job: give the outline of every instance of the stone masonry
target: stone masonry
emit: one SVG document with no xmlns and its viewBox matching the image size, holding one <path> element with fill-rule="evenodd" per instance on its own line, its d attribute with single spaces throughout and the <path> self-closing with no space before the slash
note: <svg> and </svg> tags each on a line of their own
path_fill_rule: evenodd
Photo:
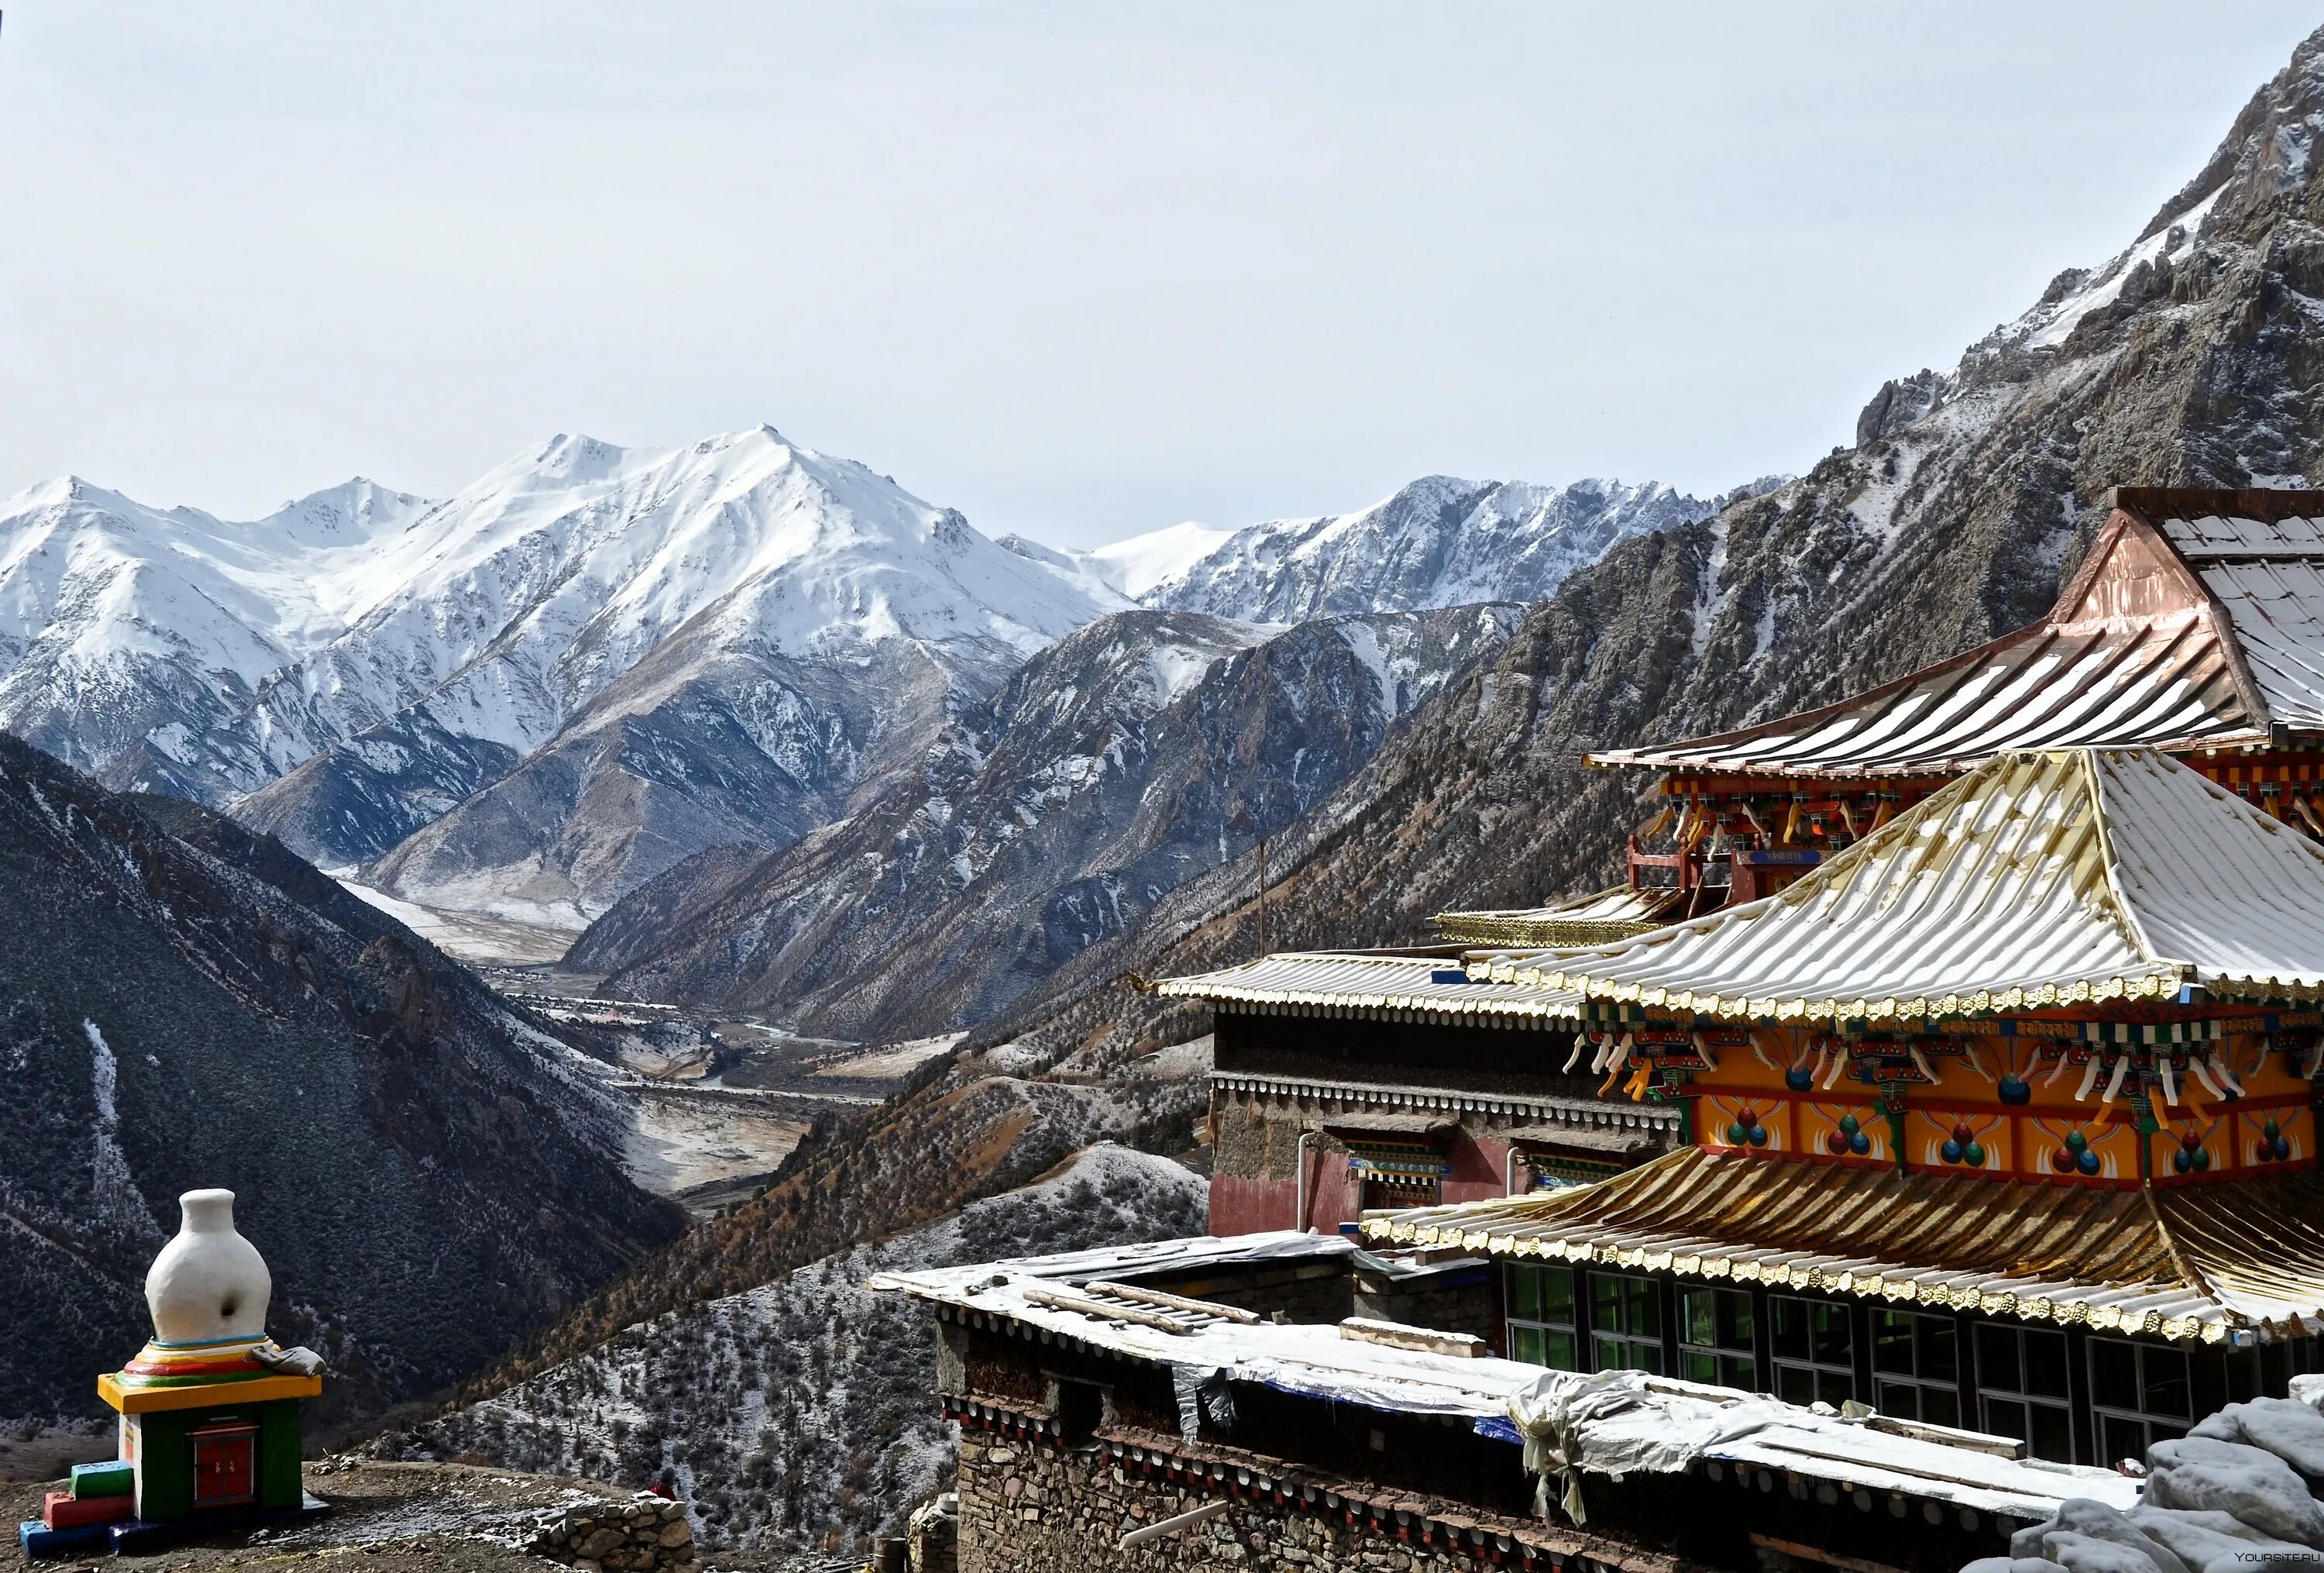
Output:
<svg viewBox="0 0 2324 1573">
<path fill-rule="evenodd" d="M 1118 1436 L 1074 1449 L 1048 1439 L 1020 1440 L 964 1427 L 959 1450 L 958 1573 L 1254 1573 L 1260 1569 L 1313 1569 L 1314 1573 L 1470 1573 L 1490 1567 L 1563 1568 L 1582 1573 L 1668 1573 L 1674 1559 L 1565 1534 L 1545 1523 L 1510 1521 L 1438 1504 L 1333 1496 L 1333 1508 L 1253 1485 L 1266 1480 L 1221 1449 L 1130 1444 Z M 1124 1534 L 1224 1498 L 1233 1502 L 1223 1516 L 1124 1550 Z"/>
<path fill-rule="evenodd" d="M 683 1504 L 641 1492 L 632 1498 L 576 1507 L 538 1532 L 530 1549 L 544 1558 L 592 1573 L 698 1573 L 701 1566 Z"/>
</svg>

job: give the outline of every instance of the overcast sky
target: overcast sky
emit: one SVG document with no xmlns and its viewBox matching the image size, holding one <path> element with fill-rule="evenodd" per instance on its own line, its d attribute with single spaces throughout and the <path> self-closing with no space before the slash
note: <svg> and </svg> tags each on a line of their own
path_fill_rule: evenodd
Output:
<svg viewBox="0 0 2324 1573">
<path fill-rule="evenodd" d="M 1189 517 L 1221 524 L 1360 505 L 1428 471 L 1505 478 L 1654 477 L 1702 493 L 1808 463 L 1839 442 L 1881 378 L 1936 364 L 2029 304 L 2060 268 L 2098 262 L 2129 241 L 2317 19 L 2312 6 L 2259 0 L 1972 5 L 1170 4 L 1143 6 L 402 0 L 377 5 L 0 0 L 0 495 L 67 470 L 147 500 L 246 517 L 352 474 L 438 495 L 556 430 L 657 446 L 768 421 L 804 445 L 861 459 L 985 529 L 1085 545 Z"/>
</svg>

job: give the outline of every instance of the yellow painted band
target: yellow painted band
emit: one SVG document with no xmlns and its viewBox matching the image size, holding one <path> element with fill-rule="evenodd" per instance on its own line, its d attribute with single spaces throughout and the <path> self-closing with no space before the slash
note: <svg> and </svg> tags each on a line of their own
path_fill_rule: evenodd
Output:
<svg viewBox="0 0 2324 1573">
<path fill-rule="evenodd" d="M 97 1377 L 98 1395 L 112 1408 L 124 1415 L 319 1396 L 322 1386 L 321 1376 L 277 1375 L 250 1380 L 164 1388 L 124 1388 L 113 1373 Z"/>
</svg>

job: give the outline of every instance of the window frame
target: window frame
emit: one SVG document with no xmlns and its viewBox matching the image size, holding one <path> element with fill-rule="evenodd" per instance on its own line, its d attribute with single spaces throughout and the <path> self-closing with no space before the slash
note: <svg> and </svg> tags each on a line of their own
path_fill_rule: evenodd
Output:
<svg viewBox="0 0 2324 1573">
<path fill-rule="evenodd" d="M 1587 1351 L 1586 1330 L 1580 1324 L 1578 1301 L 1581 1273 L 1569 1263 L 1543 1262 L 1516 1263 L 1504 1263 L 1502 1282 L 1505 1346 L 1508 1359 L 1552 1369 L 1579 1371 L 1585 1368 L 1582 1362 Z M 1545 1314 L 1533 1319 L 1517 1315 L 1517 1274 L 1525 1273 L 1546 1274 L 1562 1273 L 1565 1282 L 1567 1321 L 1560 1322 L 1546 1316 L 1546 1295 L 1538 1300 Z M 1521 1332 L 1539 1334 L 1545 1358 L 1535 1362 L 1518 1353 Z M 1561 1366 L 1545 1358 L 1554 1338 L 1563 1336 L 1573 1363 Z"/>
<path fill-rule="evenodd" d="M 1442 1177 L 1364 1168 L 1357 1170 L 1360 1180 L 1359 1202 L 1361 1212 L 1397 1211 L 1442 1205 Z"/>
<path fill-rule="evenodd" d="M 2063 1329 L 2037 1328 L 1982 1319 L 1972 1326 L 1970 1346 L 1979 1425 L 1990 1434 L 2011 1435 L 2017 1429 L 2032 1431 L 2033 1410 L 2052 1411 L 2065 1439 L 2065 1457 L 2056 1458 L 2036 1451 L 2034 1436 L 2019 1436 L 2032 1456 L 2060 1463 L 2080 1463 L 2081 1448 L 2075 1439 L 2071 1346 Z M 2034 1393 L 2027 1374 L 2032 1365 L 2027 1355 L 2032 1339 L 2056 1340 L 2058 1374 L 2068 1390 L 2063 1395 Z M 1988 1368 L 1987 1344 L 1995 1337 L 2011 1339 L 2017 1374 L 2014 1385 L 1997 1382 Z M 1996 1401 L 2026 1409 L 2028 1423 L 2019 1428 L 1995 1420 L 1990 1406 Z"/>
<path fill-rule="evenodd" d="M 1582 1276 L 1579 1287 L 1587 1298 L 1587 1331 L 1590 1370 L 1637 1369 L 1655 1374 L 1664 1374 L 1663 1283 L 1652 1276 L 1626 1272 L 1592 1271 Z M 1626 1290 L 1643 1289 L 1646 1311 L 1644 1328 L 1600 1328 L 1598 1317 L 1600 1283 L 1619 1283 Z M 1616 1303 L 1618 1319 L 1627 1325 L 1637 1301 L 1627 1291 Z M 1615 1346 L 1627 1357 L 1618 1364 L 1608 1364 L 1600 1359 L 1601 1346 Z M 1632 1363 L 1643 1354 L 1651 1363 Z"/>
<path fill-rule="evenodd" d="M 1882 1414 L 1895 1414 L 1888 1401 L 1889 1389 L 1902 1388 L 1913 1394 L 1914 1414 L 1900 1417 L 1923 1423 L 1963 1429 L 1960 1375 L 1963 1367 L 1958 1319 L 1950 1314 L 1912 1310 L 1892 1306 L 1870 1307 L 1872 1402 Z M 1905 1372 L 1884 1370 L 1881 1364 L 1883 1327 L 1902 1321 L 1908 1333 L 1912 1370 Z M 1952 1373 L 1949 1375 L 1926 1374 L 1921 1369 L 1924 1354 L 1923 1335 L 1941 1331 L 1951 1341 Z M 1952 1418 L 1938 1420 L 1926 1414 L 1928 1394 L 1940 1394 Z"/>
<path fill-rule="evenodd" d="M 1857 1396 L 1856 1350 L 1854 1341 L 1856 1324 L 1855 1308 L 1846 1301 L 1804 1296 L 1770 1293 L 1766 1298 L 1772 1389 L 1776 1396 L 1783 1399 L 1785 1372 L 1806 1372 L 1812 1397 L 1805 1402 L 1826 1402 L 1836 1406 Z M 1804 1358 L 1786 1356 L 1779 1351 L 1781 1308 L 1787 1305 L 1839 1312 L 1847 1334 L 1847 1350 L 1843 1362 L 1824 1361 L 1814 1357 L 1811 1333 L 1811 1353 Z M 1840 1400 L 1825 1396 L 1825 1378 L 1838 1378 L 1845 1392 Z"/>
<path fill-rule="evenodd" d="M 2144 1340 L 2090 1335 L 2086 1340 L 2085 1355 L 2093 1445 L 2098 1457 L 2133 1457 L 2144 1459 L 2145 1449 L 2156 1441 L 2184 1437 L 2199 1417 L 2193 1414 L 2193 1370 L 2188 1351 Z M 2134 1409 L 2101 1402 L 2098 1364 L 2103 1348 L 2125 1348 L 2134 1353 L 2133 1371 L 2141 1407 Z M 2148 1373 L 2149 1359 L 2159 1357 L 2177 1361 L 2181 1370 L 2181 1384 L 2186 1394 L 2187 1413 L 2174 1414 L 2146 1408 L 2155 1385 Z M 2108 1439 L 2109 1424 L 2136 1428 L 2141 1439 L 2135 1449 L 2117 1454 Z"/>
<path fill-rule="evenodd" d="M 1678 1373 L 1680 1379 L 1759 1393 L 1756 1306 L 1750 1291 L 1726 1287 L 1683 1285 L 1679 1288 L 1678 1345 Z M 1691 1337 L 1695 1329 L 1693 1315 L 1698 1301 L 1709 1302 L 1712 1344 L 1701 1343 Z M 1728 1333 L 1735 1341 L 1722 1343 L 1720 1309 L 1740 1311 L 1740 1328 Z M 1707 1365 L 1711 1374 L 1698 1375 L 1694 1368 L 1698 1362 Z"/>
</svg>

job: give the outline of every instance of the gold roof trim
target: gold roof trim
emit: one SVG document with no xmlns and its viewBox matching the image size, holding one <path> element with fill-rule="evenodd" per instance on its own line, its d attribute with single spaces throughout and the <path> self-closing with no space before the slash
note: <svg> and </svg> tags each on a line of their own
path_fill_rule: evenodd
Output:
<svg viewBox="0 0 2324 1573">
<path fill-rule="evenodd" d="M 2265 1338 L 2303 1336 L 2324 1320 L 2324 1175 L 2310 1170 L 2148 1191 L 1921 1174 L 1688 1149 L 1592 1185 L 1491 1202 L 1372 1215 L 1361 1226 L 1367 1236 L 1534 1260 L 1591 1263 L 2116 1331 L 2215 1343 L 2242 1332 Z"/>
</svg>

